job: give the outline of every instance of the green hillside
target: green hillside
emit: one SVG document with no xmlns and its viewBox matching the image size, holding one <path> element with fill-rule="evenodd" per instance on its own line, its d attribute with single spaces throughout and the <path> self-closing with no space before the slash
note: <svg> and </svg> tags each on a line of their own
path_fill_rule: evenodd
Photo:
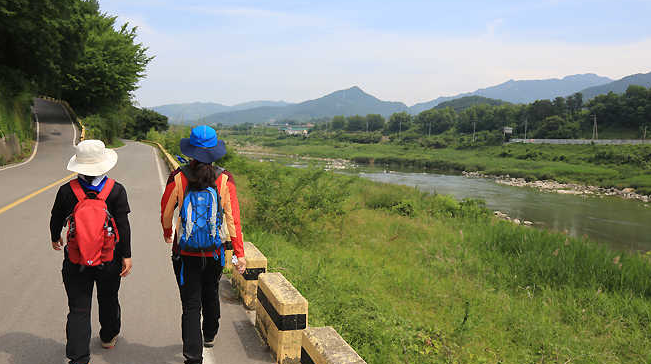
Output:
<svg viewBox="0 0 651 364">
<path fill-rule="evenodd" d="M 442 103 L 436 106 L 437 109 L 444 109 L 449 107 L 458 112 L 469 108 L 473 106 L 482 105 L 486 105 L 497 106 L 502 105 L 508 103 L 502 100 L 488 98 L 480 96 L 468 96 L 448 101 Z"/>
<path fill-rule="evenodd" d="M 584 100 L 589 100 L 599 95 L 604 95 L 610 92 L 617 94 L 621 94 L 625 93 L 629 86 L 633 85 L 646 87 L 647 88 L 651 87 L 651 72 L 644 74 L 636 74 L 628 76 L 616 81 L 602 85 L 588 88 L 580 92 L 583 94 Z"/>
</svg>

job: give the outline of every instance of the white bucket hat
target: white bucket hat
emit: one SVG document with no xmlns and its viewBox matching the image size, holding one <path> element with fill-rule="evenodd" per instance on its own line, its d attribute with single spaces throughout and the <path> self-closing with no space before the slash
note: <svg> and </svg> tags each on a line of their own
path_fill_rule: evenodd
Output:
<svg viewBox="0 0 651 364">
<path fill-rule="evenodd" d="M 76 149 L 76 154 L 72 156 L 67 166 L 68 170 L 87 176 L 100 176 L 106 173 L 116 165 L 118 157 L 116 151 L 109 149 L 107 149 L 102 141 L 98 140 L 85 140 L 77 144 Z"/>
</svg>

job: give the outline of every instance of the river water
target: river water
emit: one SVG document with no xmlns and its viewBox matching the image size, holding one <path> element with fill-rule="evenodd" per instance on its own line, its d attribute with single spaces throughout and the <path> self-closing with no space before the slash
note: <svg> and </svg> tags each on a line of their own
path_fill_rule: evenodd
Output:
<svg viewBox="0 0 651 364">
<path fill-rule="evenodd" d="M 580 237 L 586 235 L 593 240 L 605 243 L 618 250 L 651 251 L 651 204 L 645 204 L 638 201 L 609 197 L 566 195 L 548 192 L 542 192 L 532 188 L 501 185 L 489 179 L 464 177 L 460 175 L 454 175 L 400 171 L 388 171 L 364 167 L 341 170 L 347 173 L 353 173 L 374 181 L 412 186 L 427 192 L 452 195 L 458 199 L 473 198 L 485 200 L 488 209 L 501 211 L 511 217 L 534 222 L 535 226 L 563 232 L 567 231 L 571 236 Z M 298 160 L 285 160 L 276 158 L 277 162 L 296 167 L 305 167 L 306 162 Z"/>
<path fill-rule="evenodd" d="M 458 199 L 469 198 L 483 199 L 490 210 L 498 210 L 514 218 L 532 221 L 536 226 L 561 231 L 567 231 L 571 236 L 579 237 L 586 235 L 594 240 L 606 243 L 617 249 L 645 251 L 651 250 L 651 206 L 640 202 L 612 197 L 605 197 L 566 195 L 548 192 L 543 192 L 527 187 L 514 187 L 500 184 L 488 179 L 428 173 L 390 172 L 359 172 L 360 176 L 374 181 L 414 186 L 423 191 L 452 195 Z"/>
</svg>

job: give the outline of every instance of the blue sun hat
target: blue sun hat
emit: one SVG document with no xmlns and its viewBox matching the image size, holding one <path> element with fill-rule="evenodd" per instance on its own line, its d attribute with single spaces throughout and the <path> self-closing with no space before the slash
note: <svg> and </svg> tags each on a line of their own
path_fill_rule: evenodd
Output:
<svg viewBox="0 0 651 364">
<path fill-rule="evenodd" d="M 217 135 L 214 129 L 205 125 L 204 125 L 193 128 L 192 130 L 190 138 L 183 138 L 180 142 L 180 148 L 182 153 L 203 163 L 211 163 L 222 158 L 226 153 L 226 149 L 224 141 L 217 138 Z"/>
</svg>

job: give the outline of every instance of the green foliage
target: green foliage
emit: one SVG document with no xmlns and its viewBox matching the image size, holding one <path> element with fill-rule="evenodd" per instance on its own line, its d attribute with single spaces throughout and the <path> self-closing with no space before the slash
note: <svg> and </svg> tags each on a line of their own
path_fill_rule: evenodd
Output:
<svg viewBox="0 0 651 364">
<path fill-rule="evenodd" d="M 87 118 L 89 133 L 88 137 L 99 138 L 110 144 L 118 137 L 131 137 L 143 135 L 152 127 L 163 131 L 165 127 L 162 119 L 149 115 L 144 120 L 136 119 L 138 113 L 131 105 L 131 92 L 135 90 L 137 83 L 144 75 L 145 67 L 152 58 L 146 55 L 147 48 L 135 42 L 136 28 L 131 28 L 126 24 L 119 29 L 115 29 L 115 17 L 101 13 L 97 0 L 63 0 L 59 1 L 45 0 L 22 0 L 14 1 L 0 0 L 0 93 L 9 98 L 25 93 L 46 95 L 64 99 L 69 102 L 78 114 Z"/>
<path fill-rule="evenodd" d="M 167 117 L 152 110 L 143 108 L 141 109 L 133 108 L 132 116 L 126 126 L 127 128 L 126 135 L 138 139 L 143 139 L 149 131 L 153 129 L 158 132 L 166 131 L 169 127 Z"/>
<path fill-rule="evenodd" d="M 535 132 L 534 137 L 541 139 L 552 139 L 573 138 L 577 138 L 579 133 L 579 127 L 578 123 L 568 121 L 558 116 L 555 115 L 545 118 L 540 128 Z"/>
<path fill-rule="evenodd" d="M 88 16 L 99 13 L 99 6 L 96 1 L 68 0 L 20 0 L 16 1 L 0 0 L 0 64 L 6 68 L 1 72 L 15 74 L 14 80 L 8 80 L 8 87 L 15 87 L 16 78 L 28 80 L 34 84 L 39 92 L 56 96 L 60 95 L 60 84 L 65 80 L 66 74 L 70 73 L 82 52 L 89 31 L 85 24 Z"/>
<path fill-rule="evenodd" d="M 441 109 L 450 108 L 458 112 L 473 106 L 486 104 L 488 105 L 497 106 L 508 103 L 504 101 L 496 99 L 488 98 L 480 96 L 468 96 L 448 101 L 439 104 L 434 108 Z"/>
<path fill-rule="evenodd" d="M 396 113 L 392 114 L 386 126 L 389 132 L 400 132 L 409 129 L 412 118 L 408 113 L 404 112 L 399 112 L 401 113 Z"/>
<path fill-rule="evenodd" d="M 332 178 L 324 190 L 326 196 L 350 182 L 346 195 L 337 214 L 329 214 L 316 204 L 299 203 L 302 213 L 313 218 L 289 215 L 284 211 L 277 212 L 293 223 L 304 224 L 299 233 L 277 217 L 259 217 L 260 212 L 273 215 L 268 207 L 280 201 L 291 204 L 288 191 L 297 186 L 310 186 L 305 178 L 321 179 L 315 171 L 304 171 L 238 160 L 228 168 L 235 173 L 245 222 L 245 235 L 269 258 L 269 271 L 281 271 L 310 302 L 310 323 L 314 326 L 332 325 L 368 363 L 418 363 L 647 363 L 651 349 L 647 334 L 651 320 L 650 278 L 651 268 L 648 257 L 609 250 L 592 242 L 494 220 L 478 201 L 458 201 L 448 196 L 426 195 L 413 188 L 375 183 L 361 179 L 324 173 Z M 279 174 L 281 182 L 267 182 Z"/>
<path fill-rule="evenodd" d="M 310 169 L 297 172 L 289 167 L 269 166 L 271 167 L 257 169 L 255 174 L 249 175 L 251 190 L 255 197 L 257 203 L 253 216 L 255 223 L 273 233 L 279 233 L 298 240 L 306 241 L 315 233 L 314 222 L 319 222 L 321 226 L 328 226 L 330 222 L 343 214 L 342 202 L 349 196 L 348 186 L 349 182 L 345 180 L 337 179 L 332 175 L 318 169 Z"/>
<path fill-rule="evenodd" d="M 140 44 L 134 43 L 136 35 L 136 27 L 129 28 L 127 23 L 118 30 L 114 29 L 116 17 L 97 14 L 86 19 L 89 33 L 82 55 L 70 73 L 66 75 L 66 80 L 62 86 L 63 98 L 69 101 L 74 108 L 83 114 L 93 110 L 101 110 L 114 109 L 128 102 L 132 91 L 136 90 L 138 80 L 144 77 L 144 70 L 152 58 L 146 55 L 147 48 Z"/>
<path fill-rule="evenodd" d="M 33 126 L 30 108 L 32 101 L 31 96 L 27 91 L 14 96 L 9 96 L 0 89 L 0 137 L 10 134 L 15 134 L 23 142 L 34 138 L 35 131 Z"/>
</svg>

